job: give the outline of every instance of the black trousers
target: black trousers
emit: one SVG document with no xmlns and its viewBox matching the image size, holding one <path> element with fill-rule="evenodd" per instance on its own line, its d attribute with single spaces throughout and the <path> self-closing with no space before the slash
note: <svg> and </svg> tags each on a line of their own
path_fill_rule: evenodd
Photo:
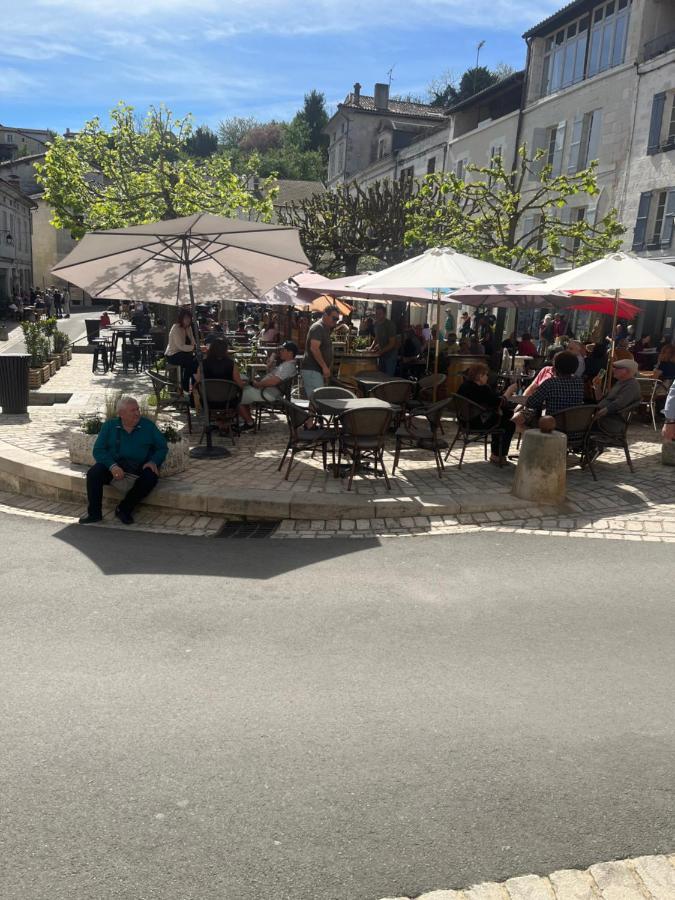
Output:
<svg viewBox="0 0 675 900">
<path fill-rule="evenodd" d="M 108 467 L 101 463 L 96 463 L 88 470 L 86 478 L 87 484 L 88 512 L 90 516 L 98 517 L 102 515 L 102 499 L 103 487 L 113 481 L 113 476 Z M 147 467 L 142 472 L 119 504 L 120 508 L 129 513 L 150 493 L 157 484 L 158 476 Z"/>
<path fill-rule="evenodd" d="M 495 410 L 486 420 L 476 420 L 476 427 L 491 427 L 497 424 L 505 433 L 500 435 L 495 435 L 491 437 L 491 454 L 498 456 L 507 456 L 515 428 L 515 424 L 507 414 L 500 416 Z"/>
<path fill-rule="evenodd" d="M 190 381 L 192 376 L 197 371 L 198 363 L 193 353 L 182 351 L 166 357 L 167 361 L 173 365 L 181 366 L 181 385 L 185 393 L 189 393 L 190 389 Z"/>
</svg>

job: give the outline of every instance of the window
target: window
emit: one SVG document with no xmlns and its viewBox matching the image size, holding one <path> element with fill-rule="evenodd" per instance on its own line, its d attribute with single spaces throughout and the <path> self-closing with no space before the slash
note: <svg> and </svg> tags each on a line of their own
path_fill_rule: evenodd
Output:
<svg viewBox="0 0 675 900">
<path fill-rule="evenodd" d="M 414 166 L 411 166 L 401 169 L 399 180 L 402 187 L 407 182 L 412 182 L 414 175 Z"/>
<path fill-rule="evenodd" d="M 631 0 L 610 0 L 596 7 L 590 15 L 586 14 L 546 38 L 544 49 L 542 95 L 546 95 L 562 89 L 607 69 L 621 64 L 624 60 Z"/>
<path fill-rule="evenodd" d="M 568 166 L 568 174 L 573 174 L 585 168 L 593 161 L 598 159 L 600 143 L 602 122 L 602 115 L 600 109 L 580 115 L 574 120 L 570 143 L 570 152 Z"/>
<path fill-rule="evenodd" d="M 675 148 L 675 90 L 656 94 L 653 98 L 647 150 L 647 154 L 650 155 Z"/>
<path fill-rule="evenodd" d="M 655 249 L 671 249 L 675 216 L 675 188 L 668 188 L 652 192 L 646 192 L 641 195 L 639 203 L 632 248 L 636 250 Z"/>
<path fill-rule="evenodd" d="M 570 223 L 578 223 L 586 220 L 587 208 L 585 207 L 578 207 L 570 211 Z M 577 236 L 573 238 L 572 249 L 573 254 L 575 254 L 579 251 L 581 244 L 581 238 Z"/>
<path fill-rule="evenodd" d="M 490 164 L 497 159 L 503 159 L 503 148 L 501 144 L 496 144 L 491 146 L 489 153 L 489 158 Z"/>
<path fill-rule="evenodd" d="M 541 150 L 543 154 L 532 167 L 532 179 L 538 178 L 544 166 L 551 166 L 553 176 L 559 176 L 562 172 L 563 154 L 566 129 L 566 122 L 562 121 L 556 125 L 552 125 L 546 128 L 538 128 L 534 129 L 532 144 L 535 156 Z"/>
<path fill-rule="evenodd" d="M 431 174 L 435 172 L 436 168 L 436 156 L 430 157 L 427 161 L 427 174 Z"/>
<path fill-rule="evenodd" d="M 466 176 L 466 169 L 468 162 L 468 158 L 463 158 L 458 160 L 455 164 L 455 174 L 458 179 L 465 180 Z"/>
<path fill-rule="evenodd" d="M 378 159 L 382 159 L 385 155 L 385 149 L 386 143 L 384 138 L 380 138 L 378 142 L 378 146 L 377 157 Z"/>
<path fill-rule="evenodd" d="M 345 146 L 344 142 L 341 142 L 338 147 L 337 170 L 338 173 L 343 171 L 344 167 L 345 155 Z"/>
<path fill-rule="evenodd" d="M 532 250 L 536 249 L 537 251 L 542 252 L 544 248 L 544 235 L 542 227 L 541 229 L 542 217 L 541 213 L 535 215 L 524 217 L 523 228 L 521 239 L 526 248 Z"/>
</svg>

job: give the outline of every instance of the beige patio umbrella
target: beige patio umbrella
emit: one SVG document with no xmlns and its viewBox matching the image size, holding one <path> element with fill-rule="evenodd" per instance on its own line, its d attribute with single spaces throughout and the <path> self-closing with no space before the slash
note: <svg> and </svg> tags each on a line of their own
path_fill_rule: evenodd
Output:
<svg viewBox="0 0 675 900">
<path fill-rule="evenodd" d="M 78 244 L 52 271 L 55 275 L 82 288 L 95 298 L 126 299 L 173 305 L 189 302 L 194 312 L 196 291 L 200 296 L 222 299 L 257 299 L 276 284 L 308 268 L 308 261 L 302 249 L 296 229 L 279 225 L 224 218 L 202 211 L 186 217 L 154 223 L 88 233 Z M 230 455 L 224 447 L 212 447 L 210 429 L 206 426 L 207 444 L 192 449 L 191 456 L 212 457 Z M 196 352 L 203 386 L 203 362 L 198 340 Z M 203 390 L 205 417 L 208 427 L 208 403 Z"/>
<path fill-rule="evenodd" d="M 437 310 L 437 331 L 435 353 L 435 375 L 438 370 L 442 296 L 458 289 L 472 287 L 496 287 L 519 284 L 538 284 L 538 279 L 457 252 L 451 248 L 430 248 L 420 255 L 379 272 L 354 281 L 359 290 L 395 289 L 398 293 L 408 289 L 432 291 L 435 297 Z"/>
</svg>

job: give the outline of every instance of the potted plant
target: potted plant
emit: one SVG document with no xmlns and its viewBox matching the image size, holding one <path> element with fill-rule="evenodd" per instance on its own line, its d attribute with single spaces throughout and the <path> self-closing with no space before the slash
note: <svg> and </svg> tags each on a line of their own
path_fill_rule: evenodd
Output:
<svg viewBox="0 0 675 900">
<path fill-rule="evenodd" d="M 55 354 L 59 355 L 62 367 L 67 364 L 69 357 L 67 352 L 70 344 L 70 339 L 64 332 L 57 330 L 53 336 L 53 345 Z"/>
<path fill-rule="evenodd" d="M 46 342 L 46 362 L 50 365 L 50 370 L 52 377 L 60 369 L 61 363 L 60 353 L 56 353 L 54 347 L 54 337 L 58 329 L 56 318 L 51 317 L 40 322 L 38 326 Z"/>
<path fill-rule="evenodd" d="M 111 394 L 106 397 L 106 414 L 94 413 L 80 417 L 80 427 L 70 433 L 68 442 L 70 459 L 73 464 L 90 466 L 94 463 L 93 446 L 105 420 L 116 417 L 116 404 L 121 394 Z M 161 476 L 166 477 L 183 472 L 187 466 L 188 456 L 188 444 L 183 434 L 183 429 L 170 424 L 158 426 L 168 443 L 168 454 L 161 468 Z M 144 408 L 147 404 L 141 403 L 141 413 L 144 414 Z"/>
<path fill-rule="evenodd" d="M 27 353 L 32 357 L 29 368 L 29 389 L 36 389 L 50 377 L 51 368 L 47 365 L 45 373 L 45 361 L 48 343 L 38 324 L 30 322 L 22 322 L 21 326 L 24 334 L 24 341 Z"/>
</svg>

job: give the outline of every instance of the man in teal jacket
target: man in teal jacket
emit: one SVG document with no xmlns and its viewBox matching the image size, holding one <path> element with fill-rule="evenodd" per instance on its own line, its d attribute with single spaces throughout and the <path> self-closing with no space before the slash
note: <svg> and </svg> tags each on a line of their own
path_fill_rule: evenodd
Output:
<svg viewBox="0 0 675 900">
<path fill-rule="evenodd" d="M 115 480 L 120 481 L 128 474 L 136 476 L 134 483 L 116 509 L 114 514 L 125 524 L 133 524 L 132 510 L 154 489 L 159 477 L 159 468 L 164 461 L 168 451 L 166 440 L 152 420 L 141 417 L 138 402 L 132 397 L 126 396 L 121 398 L 117 405 L 118 418 L 109 420 L 104 423 L 93 448 L 93 456 L 96 461 L 87 474 L 88 512 L 79 519 L 80 524 L 91 524 L 102 520 L 102 500 L 103 486 Z"/>
</svg>

